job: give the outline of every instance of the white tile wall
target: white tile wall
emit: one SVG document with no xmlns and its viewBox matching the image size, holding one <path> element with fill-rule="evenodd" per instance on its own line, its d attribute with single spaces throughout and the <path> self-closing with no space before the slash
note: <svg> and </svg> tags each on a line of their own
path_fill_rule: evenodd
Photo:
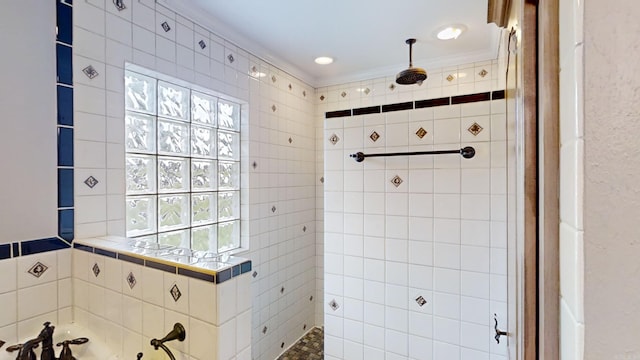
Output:
<svg viewBox="0 0 640 360">
<path fill-rule="evenodd" d="M 231 96 L 248 103 L 247 111 L 243 113 L 242 134 L 242 185 L 244 190 L 242 202 L 242 236 L 250 251 L 245 255 L 253 261 L 256 277 L 250 279 L 254 296 L 235 300 L 253 304 L 251 334 L 255 359 L 273 359 L 285 348 L 289 346 L 316 323 L 314 308 L 320 297 L 315 289 L 316 265 L 316 223 L 316 186 L 319 182 L 315 169 L 314 89 L 187 19 L 152 1 L 133 1 L 122 12 L 113 11 L 111 3 L 81 1 L 74 5 L 74 66 L 82 68 L 90 64 L 101 74 L 90 81 L 80 72 L 75 77 L 75 124 L 81 136 L 76 138 L 76 236 L 80 238 L 110 234 L 124 235 L 123 114 L 123 80 L 125 61 Z M 166 295 L 153 288 L 133 291 L 126 286 L 123 291 L 156 305 L 165 300 Z M 220 320 L 219 315 L 197 310 L 194 316 L 203 321 Z M 90 173 L 100 181 L 94 189 L 88 189 L 82 182 Z M 253 67 L 267 76 L 255 79 L 248 75 Z M 152 271 L 144 271 L 140 278 L 159 276 Z M 161 25 L 165 20 L 172 30 L 165 32 Z M 199 44 L 200 40 L 206 45 L 203 50 Z M 264 335 L 261 330 L 266 326 L 268 330 Z M 139 328 L 129 329 L 140 334 Z M 233 54 L 234 62 L 227 60 Z"/>
<path fill-rule="evenodd" d="M 562 359 L 584 359 L 584 257 L 583 240 L 584 228 L 582 220 L 584 188 L 583 184 L 584 172 L 583 168 L 584 150 L 584 129 L 583 96 L 584 92 L 583 25 L 584 1 L 574 0 L 561 0 L 559 9 L 561 22 L 559 31 L 560 73 L 560 219 L 560 293 L 561 297 L 560 326 L 560 343 Z"/>
<path fill-rule="evenodd" d="M 325 233 L 324 268 L 325 352 L 330 359 L 482 359 L 506 355 L 506 345 L 492 346 L 491 330 L 494 312 L 506 326 L 506 253 L 499 229 L 506 227 L 506 156 L 503 149 L 506 130 L 503 100 L 341 118 L 323 119 L 324 112 L 403 101 L 420 100 L 437 96 L 446 96 L 498 89 L 497 65 L 492 61 L 429 72 L 440 74 L 452 74 L 457 78 L 450 82 L 439 75 L 435 84 L 428 81 L 422 86 L 388 88 L 393 81 L 389 78 L 354 84 L 345 84 L 317 90 L 317 122 L 324 125 L 317 140 L 324 149 L 324 229 Z M 470 145 L 477 149 L 475 159 L 465 160 L 458 157 L 367 158 L 363 163 L 356 163 L 347 156 L 357 151 L 376 152 L 431 150 L 434 143 L 440 150 Z M 483 129 L 476 137 L 466 129 L 477 122 Z M 421 139 L 414 134 L 422 126 L 429 134 Z M 397 174 L 403 181 L 397 188 L 390 181 Z M 352 89 L 365 86 L 372 90 L 368 95 Z M 335 311 L 327 304 L 333 299 L 341 306 Z M 483 69 L 489 72 L 485 78 L 472 76 Z M 420 296 L 428 302 L 421 308 L 415 300 Z M 341 139 L 334 145 L 328 139 L 334 134 Z M 375 131 L 380 137 L 375 143 L 369 136 Z M 339 96 L 343 91 L 352 96 L 348 101 Z M 493 227 L 496 240 L 490 234 Z"/>
<path fill-rule="evenodd" d="M 184 342 L 172 342 L 167 345 L 180 358 L 226 360 L 251 349 L 251 287 L 250 272 L 217 285 L 212 283 L 185 277 L 74 249 L 73 254 L 73 277 L 62 285 L 68 286 L 72 279 L 74 295 L 73 310 L 74 322 L 95 331 L 99 341 L 104 342 L 128 359 L 141 351 L 148 357 L 153 358 L 156 353 L 149 345 L 150 338 L 160 338 L 170 331 L 176 322 L 182 323 L 188 333 Z M 181 294 L 177 301 L 171 296 L 170 290 L 176 284 Z M 126 280 L 130 273 L 134 274 L 137 283 L 132 288 Z M 100 269 L 99 275 L 95 275 L 92 268 L 97 263 Z M 25 312 L 31 309 L 30 302 L 25 302 Z M 38 287 L 30 287 L 35 291 L 39 291 Z"/>
<path fill-rule="evenodd" d="M 68 323 L 72 321 L 71 253 L 71 249 L 67 249 L 4 260 L 0 261 L 0 271 L 3 280 L 0 286 L 0 303 L 4 307 L 0 315 L 0 339 L 6 342 L 8 346 L 26 338 L 37 336 L 42 328 L 42 323 L 49 321 L 53 323 Z M 38 278 L 28 271 L 39 263 L 47 267 Z"/>
</svg>

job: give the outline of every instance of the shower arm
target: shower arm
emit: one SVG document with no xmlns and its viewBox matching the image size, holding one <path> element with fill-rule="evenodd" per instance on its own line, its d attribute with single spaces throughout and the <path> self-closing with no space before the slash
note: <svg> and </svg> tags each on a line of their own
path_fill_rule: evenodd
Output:
<svg viewBox="0 0 640 360">
<path fill-rule="evenodd" d="M 358 162 L 362 162 L 365 158 L 370 157 L 383 157 L 402 156 L 425 155 L 455 154 L 459 154 L 463 157 L 467 159 L 473 158 L 475 155 L 475 148 L 468 146 L 463 148 L 455 150 L 440 150 L 430 151 L 412 152 L 390 153 L 383 153 L 365 154 L 361 152 L 358 152 L 354 154 L 350 154 L 350 157 L 355 159 Z"/>
</svg>

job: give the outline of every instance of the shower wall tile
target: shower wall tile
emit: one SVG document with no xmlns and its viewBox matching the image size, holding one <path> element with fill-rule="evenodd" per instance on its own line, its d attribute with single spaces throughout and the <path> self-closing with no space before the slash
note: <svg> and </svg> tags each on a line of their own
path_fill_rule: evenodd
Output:
<svg viewBox="0 0 640 360">
<path fill-rule="evenodd" d="M 492 346 L 487 331 L 493 323 L 493 313 L 506 318 L 506 239 L 506 119 L 504 115 L 504 100 L 484 101 L 359 116 L 324 119 L 323 159 L 329 182 L 324 189 L 325 274 L 324 302 L 337 301 L 342 307 L 335 311 L 325 305 L 325 349 L 328 358 L 337 359 L 379 358 L 404 359 L 428 357 L 437 359 L 490 358 L 491 354 L 504 354 L 503 349 Z M 316 99 L 319 116 L 325 111 L 339 111 L 363 106 L 379 105 L 496 90 L 497 82 L 492 61 L 430 71 L 430 78 L 421 86 L 393 87 L 391 78 L 370 81 L 367 87 L 384 92 L 383 98 L 352 92 L 363 83 L 337 85 L 317 90 L 325 99 Z M 383 158 L 367 158 L 360 164 L 347 157 L 353 152 L 375 153 L 453 149 L 472 145 L 477 151 L 473 160 L 454 155 Z M 344 138 L 355 136 L 358 140 L 345 140 L 341 153 L 326 138 L 341 133 Z M 360 218 L 364 220 L 363 237 L 359 234 Z M 364 310 L 353 311 L 353 306 L 363 306 Z M 450 73 L 454 77 L 450 82 L 446 78 Z M 350 94 L 342 99 L 342 91 Z"/>
<path fill-rule="evenodd" d="M 235 300 L 228 305 L 249 311 L 251 320 L 250 331 L 254 359 L 274 359 L 282 350 L 281 343 L 288 347 L 302 335 L 304 330 L 322 322 L 323 291 L 322 254 L 324 250 L 323 229 L 322 194 L 325 184 L 342 192 L 344 185 L 314 161 L 321 158 L 324 144 L 322 118 L 314 114 L 315 103 L 320 96 L 315 89 L 174 12 L 152 1 L 130 1 L 121 13 L 108 2 L 81 2 L 77 4 L 74 27 L 74 57 L 76 64 L 75 118 L 76 136 L 76 235 L 80 238 L 95 236 L 124 234 L 124 215 L 117 205 L 124 194 L 123 148 L 124 134 L 122 100 L 124 96 L 123 78 L 125 61 L 247 101 L 249 105 L 243 115 L 242 160 L 247 166 L 241 170 L 243 188 L 250 188 L 243 195 L 241 212 L 244 219 L 251 220 L 242 224 L 242 238 L 251 246 L 246 256 L 253 260 L 255 276 L 248 279 L 254 293 L 223 296 Z M 125 265 L 120 269 L 124 275 L 133 274 L 139 284 L 131 287 L 127 281 L 110 282 L 109 291 L 116 291 L 119 284 L 125 296 L 155 304 L 171 305 L 171 313 L 184 314 L 186 304 L 174 301 L 165 288 L 171 284 L 162 279 L 160 288 L 143 290 L 139 283 L 149 274 L 133 265 Z M 337 173 L 345 169 L 342 152 L 348 139 L 351 149 L 358 149 L 365 136 L 343 135 L 343 122 L 337 119 L 338 137 L 334 165 Z M 342 90 L 323 94 L 344 103 L 363 95 L 353 88 L 345 89 L 347 96 L 340 97 Z M 75 270 L 84 282 L 92 277 L 88 263 Z M 79 71 L 91 64 L 99 75 L 91 80 Z M 217 314 L 196 312 L 199 320 L 220 321 Z M 193 289 L 176 281 L 185 300 Z M 90 175 L 99 183 L 91 189 L 82 182 Z M 361 190 L 362 182 L 345 184 L 354 189 Z M 364 204 L 360 200 L 361 205 L 349 208 L 353 213 L 360 212 Z M 141 330 L 136 327 L 126 330 L 140 335 Z M 130 347 L 135 334 L 122 347 Z M 377 87 L 372 83 L 367 85 L 372 92 Z M 235 61 L 229 62 L 228 55 L 233 55 Z"/>
</svg>

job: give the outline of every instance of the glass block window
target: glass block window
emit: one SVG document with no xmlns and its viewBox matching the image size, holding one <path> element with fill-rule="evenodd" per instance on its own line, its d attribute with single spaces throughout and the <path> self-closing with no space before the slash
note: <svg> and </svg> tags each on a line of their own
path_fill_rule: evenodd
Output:
<svg viewBox="0 0 640 360">
<path fill-rule="evenodd" d="M 240 105 L 211 95 L 127 70 L 125 75 L 126 183 L 126 237 L 215 253 L 219 253 L 240 248 Z"/>
</svg>

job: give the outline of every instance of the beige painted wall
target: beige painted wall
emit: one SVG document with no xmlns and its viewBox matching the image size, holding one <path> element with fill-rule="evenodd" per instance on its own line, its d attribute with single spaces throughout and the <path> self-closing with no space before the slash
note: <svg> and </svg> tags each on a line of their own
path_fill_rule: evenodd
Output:
<svg viewBox="0 0 640 360">
<path fill-rule="evenodd" d="M 640 134 L 640 65 L 640 24 L 637 20 L 640 14 L 640 6 L 636 0 L 601 1 L 585 1 L 584 35 L 585 53 L 585 118 L 584 181 L 585 191 L 584 212 L 585 280 L 585 359 L 640 359 L 640 230 L 638 223 L 640 216 L 640 159 L 637 148 Z"/>
</svg>

